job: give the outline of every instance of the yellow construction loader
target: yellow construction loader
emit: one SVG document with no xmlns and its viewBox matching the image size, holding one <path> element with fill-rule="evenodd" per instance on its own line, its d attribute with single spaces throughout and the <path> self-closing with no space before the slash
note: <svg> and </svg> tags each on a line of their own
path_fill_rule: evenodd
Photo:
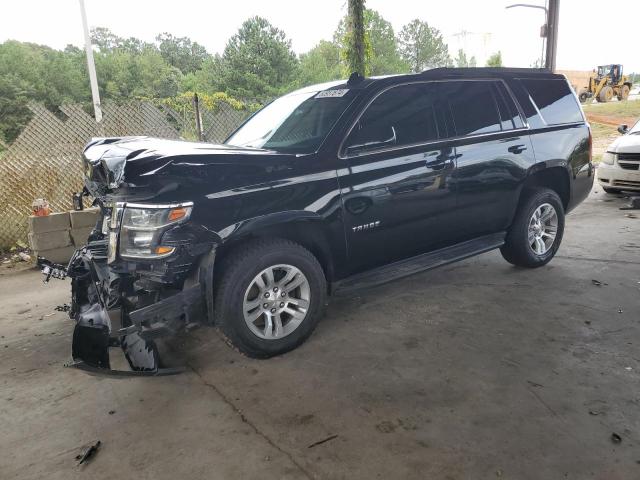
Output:
<svg viewBox="0 0 640 480">
<path fill-rule="evenodd" d="M 597 73 L 595 70 L 589 79 L 588 87 L 582 89 L 579 93 L 579 99 L 581 103 L 591 102 L 594 97 L 599 102 L 609 102 L 615 95 L 620 101 L 627 100 L 632 84 L 627 76 L 623 75 L 623 66 L 619 64 L 597 66 Z"/>
</svg>

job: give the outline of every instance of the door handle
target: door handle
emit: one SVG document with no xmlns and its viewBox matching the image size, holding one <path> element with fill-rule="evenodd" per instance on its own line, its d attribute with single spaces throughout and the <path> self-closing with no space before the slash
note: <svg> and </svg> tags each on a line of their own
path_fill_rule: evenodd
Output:
<svg viewBox="0 0 640 480">
<path fill-rule="evenodd" d="M 439 170 L 443 169 L 448 166 L 448 165 L 453 163 L 453 159 L 450 157 L 446 157 L 448 158 L 439 158 L 435 160 L 425 162 L 426 167 L 430 168 L 434 170 Z"/>
<path fill-rule="evenodd" d="M 519 154 L 528 149 L 527 148 L 525 145 L 520 144 L 518 145 L 513 145 L 509 147 L 508 148 L 508 152 L 515 154 Z"/>
</svg>

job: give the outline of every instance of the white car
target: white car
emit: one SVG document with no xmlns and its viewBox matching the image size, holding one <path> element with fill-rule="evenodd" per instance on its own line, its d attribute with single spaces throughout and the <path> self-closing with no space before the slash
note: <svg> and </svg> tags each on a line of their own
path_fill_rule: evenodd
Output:
<svg viewBox="0 0 640 480">
<path fill-rule="evenodd" d="M 640 119 L 630 130 L 626 125 L 622 125 L 617 129 L 624 134 L 612 143 L 604 154 L 597 170 L 597 178 L 600 185 L 606 193 L 618 193 L 623 190 L 629 190 L 640 191 Z"/>
</svg>

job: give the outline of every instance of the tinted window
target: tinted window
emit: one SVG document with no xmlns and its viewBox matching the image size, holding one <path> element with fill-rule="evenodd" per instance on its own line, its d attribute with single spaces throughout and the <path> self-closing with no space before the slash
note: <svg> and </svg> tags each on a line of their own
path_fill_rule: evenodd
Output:
<svg viewBox="0 0 640 480">
<path fill-rule="evenodd" d="M 440 138 L 437 122 L 437 103 L 441 101 L 441 96 L 437 94 L 436 88 L 428 84 L 413 84 L 394 87 L 379 95 L 369 106 L 363 114 L 349 136 L 345 144 L 348 154 L 356 154 L 360 152 L 376 150 L 393 146 L 401 146 L 428 142 Z"/>
<path fill-rule="evenodd" d="M 502 129 L 506 130 L 524 127 L 521 117 L 513 100 L 503 84 L 496 82 L 494 85 L 494 92 L 502 122 Z"/>
<path fill-rule="evenodd" d="M 545 126 L 545 125 L 541 117 L 533 103 L 529 94 L 520 81 L 514 81 L 509 83 L 514 95 L 521 107 L 523 111 L 528 123 L 531 128 L 540 128 Z"/>
<path fill-rule="evenodd" d="M 545 122 L 550 125 L 579 122 L 583 121 L 580 108 L 568 84 L 565 80 L 559 79 L 536 80 L 530 79 L 522 79 L 521 82 L 529 92 L 530 96 L 536 104 Z"/>
<path fill-rule="evenodd" d="M 492 90 L 492 82 L 477 81 L 469 82 L 452 82 L 448 84 L 448 96 L 457 135 L 468 135 L 495 132 L 501 131 L 501 122 Z"/>
</svg>

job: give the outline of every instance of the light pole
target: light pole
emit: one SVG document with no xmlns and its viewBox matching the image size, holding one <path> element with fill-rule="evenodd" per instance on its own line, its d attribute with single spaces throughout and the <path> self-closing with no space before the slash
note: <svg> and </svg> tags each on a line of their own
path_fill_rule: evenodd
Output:
<svg viewBox="0 0 640 480">
<path fill-rule="evenodd" d="M 516 4 L 509 5 L 504 8 L 508 9 L 518 7 L 531 8 L 544 10 L 545 14 L 545 22 L 540 31 L 540 35 L 542 38 L 542 48 L 540 60 L 541 67 L 544 63 L 545 40 L 548 34 L 548 16 L 549 16 L 547 8 L 543 6 L 530 4 L 524 4 L 520 3 Z"/>
<path fill-rule="evenodd" d="M 87 65 L 94 109 L 95 122 L 100 123 L 102 119 L 102 114 L 96 73 L 92 47 L 89 32 L 85 7 L 84 0 L 79 0 L 84 34 L 86 55 L 87 59 Z"/>
</svg>

